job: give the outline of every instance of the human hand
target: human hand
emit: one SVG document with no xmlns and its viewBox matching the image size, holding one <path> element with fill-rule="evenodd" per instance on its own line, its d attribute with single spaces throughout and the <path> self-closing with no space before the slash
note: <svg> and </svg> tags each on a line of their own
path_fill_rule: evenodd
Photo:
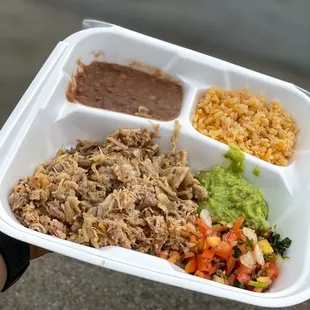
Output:
<svg viewBox="0 0 310 310">
<path fill-rule="evenodd" d="M 42 256 L 48 253 L 50 253 L 50 251 L 46 250 L 36 246 L 29 244 L 30 252 L 30 260 L 33 260 Z"/>
</svg>

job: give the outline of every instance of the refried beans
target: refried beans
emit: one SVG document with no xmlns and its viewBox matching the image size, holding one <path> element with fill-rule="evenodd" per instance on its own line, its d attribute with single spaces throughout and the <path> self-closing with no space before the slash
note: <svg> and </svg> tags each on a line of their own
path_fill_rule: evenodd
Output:
<svg viewBox="0 0 310 310">
<path fill-rule="evenodd" d="M 179 83 L 160 76 L 154 75 L 126 66 L 104 62 L 93 61 L 91 64 L 82 66 L 82 70 L 76 74 L 73 81 L 70 82 L 67 92 L 67 99 L 71 102 L 77 102 L 87 106 L 129 114 L 138 116 L 167 121 L 172 120 L 178 117 L 181 110 L 183 98 L 183 87 Z"/>
</svg>

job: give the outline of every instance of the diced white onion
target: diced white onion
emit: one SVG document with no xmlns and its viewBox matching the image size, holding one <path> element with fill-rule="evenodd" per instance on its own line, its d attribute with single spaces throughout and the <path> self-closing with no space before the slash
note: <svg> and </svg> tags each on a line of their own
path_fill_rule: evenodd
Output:
<svg viewBox="0 0 310 310">
<path fill-rule="evenodd" d="M 230 229 L 232 228 L 234 224 L 231 222 L 229 222 L 225 225 Z"/>
<path fill-rule="evenodd" d="M 200 217 L 205 224 L 210 227 L 212 227 L 212 222 L 211 217 L 207 209 L 203 209 L 200 213 Z"/>
<path fill-rule="evenodd" d="M 214 277 L 213 275 L 213 280 L 218 283 L 225 284 L 225 279 L 220 277 L 216 275 Z"/>
<path fill-rule="evenodd" d="M 243 230 L 243 233 L 248 239 L 253 241 L 255 245 L 257 242 L 257 236 L 254 230 L 251 229 L 246 227 L 243 227 L 242 232 Z"/>
<path fill-rule="evenodd" d="M 277 254 L 275 258 L 275 263 L 277 267 L 281 267 L 282 263 L 283 263 L 283 259 L 281 255 L 279 254 Z"/>
<path fill-rule="evenodd" d="M 251 253 L 253 252 L 248 252 L 246 253 L 240 257 L 240 262 L 245 266 L 252 269 L 253 268 L 255 267 L 256 261 L 256 260 L 253 254 Z"/>
<path fill-rule="evenodd" d="M 261 249 L 258 244 L 256 244 L 254 250 L 254 255 L 257 262 L 259 264 L 262 266 L 266 265 L 265 264 L 265 261 Z"/>
</svg>

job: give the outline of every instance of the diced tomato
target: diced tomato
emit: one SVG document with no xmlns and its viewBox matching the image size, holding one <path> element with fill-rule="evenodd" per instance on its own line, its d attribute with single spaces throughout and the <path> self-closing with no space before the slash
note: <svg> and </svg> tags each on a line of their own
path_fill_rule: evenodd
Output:
<svg viewBox="0 0 310 310">
<path fill-rule="evenodd" d="M 195 257 L 196 254 L 193 252 L 189 252 L 185 254 L 184 257 L 186 259 L 190 259 L 194 257 Z"/>
<path fill-rule="evenodd" d="M 234 273 L 237 277 L 240 274 L 248 274 L 248 276 L 251 272 L 252 271 L 251 268 L 245 267 L 244 265 L 240 264 L 240 267 L 234 271 Z"/>
<path fill-rule="evenodd" d="M 227 261 L 226 271 L 228 275 L 229 274 L 232 272 L 232 271 L 237 261 L 237 259 L 231 255 L 230 256 Z"/>
<path fill-rule="evenodd" d="M 205 259 L 205 265 L 208 272 L 209 274 L 211 270 L 212 270 L 213 266 L 211 261 L 209 260 L 206 261 Z"/>
<path fill-rule="evenodd" d="M 240 264 L 239 270 L 243 273 L 245 273 L 250 274 L 252 270 L 250 269 L 252 268 L 247 267 L 242 264 Z"/>
<path fill-rule="evenodd" d="M 239 241 L 241 238 L 241 230 L 240 228 L 243 223 L 245 219 L 245 217 L 240 217 L 236 222 L 234 225 L 232 230 L 233 232 L 236 236 Z"/>
<path fill-rule="evenodd" d="M 210 247 L 208 243 L 207 238 L 204 240 L 204 250 L 207 249 L 211 248 Z"/>
<path fill-rule="evenodd" d="M 212 236 L 213 237 L 209 237 L 206 239 L 209 246 L 212 247 L 216 247 L 221 243 L 221 239 L 220 237 Z"/>
<path fill-rule="evenodd" d="M 201 254 L 199 255 L 197 255 L 197 269 L 201 271 L 209 271 L 209 270 L 206 264 L 204 259 Z"/>
<path fill-rule="evenodd" d="M 245 285 L 247 285 L 250 280 L 251 280 L 251 276 L 248 274 L 244 273 L 240 273 L 239 275 L 238 273 L 237 280 Z"/>
<path fill-rule="evenodd" d="M 215 254 L 212 250 L 206 249 L 205 249 L 202 255 L 203 258 L 208 258 L 206 259 L 210 258 L 213 258 Z"/>
<path fill-rule="evenodd" d="M 219 268 L 220 267 L 216 264 L 210 268 L 209 274 L 211 275 L 217 272 Z"/>
<path fill-rule="evenodd" d="M 209 231 L 210 227 L 204 223 L 202 219 L 200 218 L 199 217 L 196 221 L 196 223 L 199 227 L 200 232 L 205 233 L 208 229 Z"/>
<path fill-rule="evenodd" d="M 228 279 L 228 283 L 230 286 L 234 286 L 234 284 L 237 278 L 234 274 L 231 274 Z"/>
<path fill-rule="evenodd" d="M 205 239 L 201 238 L 203 239 L 198 239 L 198 241 L 197 246 L 199 252 L 200 250 L 200 252 L 204 250 L 204 245 Z"/>
<path fill-rule="evenodd" d="M 249 274 L 251 273 L 251 269 L 247 267 L 242 264 L 240 264 L 240 267 L 234 271 L 234 274 L 238 276 L 240 273 L 244 273 Z"/>
<path fill-rule="evenodd" d="M 189 237 L 190 242 L 194 243 L 198 243 L 198 240 L 196 236 L 194 235 L 190 235 L 190 239 Z"/>
<path fill-rule="evenodd" d="M 196 270 L 196 260 L 195 258 L 191 260 L 186 264 L 185 268 L 185 272 L 188 273 L 194 273 Z"/>
<path fill-rule="evenodd" d="M 223 241 L 225 241 L 229 243 L 235 242 L 237 239 L 236 235 L 232 232 L 228 232 L 223 239 Z"/>
<path fill-rule="evenodd" d="M 226 259 L 226 261 L 231 253 L 232 249 L 232 247 L 227 243 L 222 241 L 217 247 L 216 250 L 216 255 L 221 256 L 219 257 Z"/>
<path fill-rule="evenodd" d="M 276 278 L 279 276 L 279 270 L 278 268 L 274 263 L 270 262 L 266 269 L 266 273 L 267 277 L 270 277 L 271 279 Z"/>
</svg>

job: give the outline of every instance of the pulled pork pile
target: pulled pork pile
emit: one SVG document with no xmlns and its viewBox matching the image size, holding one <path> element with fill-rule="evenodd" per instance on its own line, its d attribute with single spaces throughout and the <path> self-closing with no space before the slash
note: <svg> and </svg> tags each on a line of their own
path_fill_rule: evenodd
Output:
<svg viewBox="0 0 310 310">
<path fill-rule="evenodd" d="M 187 166 L 186 152 L 175 148 L 177 136 L 181 126 L 176 122 L 175 133 L 172 139 L 172 151 L 164 154 L 159 152 L 159 146 L 152 141 L 157 137 L 157 129 L 149 133 L 147 129 L 119 129 L 112 135 L 107 137 L 105 143 L 84 141 L 79 140 L 76 148 L 64 151 L 60 150 L 51 161 L 38 167 L 33 177 L 29 177 L 20 181 L 19 185 L 15 186 L 9 198 L 10 205 L 16 216 L 22 224 L 34 230 L 96 248 L 109 245 L 116 245 L 144 252 L 158 253 L 164 249 L 169 249 L 178 251 L 184 249 L 188 243 L 189 228 L 197 218 L 197 205 L 195 201 L 206 198 L 207 194 L 205 190 L 193 176 Z"/>
</svg>

